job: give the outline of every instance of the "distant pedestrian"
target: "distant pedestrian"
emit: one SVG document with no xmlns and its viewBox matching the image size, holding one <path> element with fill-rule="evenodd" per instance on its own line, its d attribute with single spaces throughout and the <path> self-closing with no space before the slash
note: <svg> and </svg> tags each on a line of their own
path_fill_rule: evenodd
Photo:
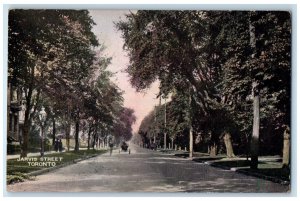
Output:
<svg viewBox="0 0 300 201">
<path fill-rule="evenodd" d="M 62 151 L 63 148 L 61 138 L 58 143 L 58 146 L 59 152 L 63 152 Z"/>
</svg>

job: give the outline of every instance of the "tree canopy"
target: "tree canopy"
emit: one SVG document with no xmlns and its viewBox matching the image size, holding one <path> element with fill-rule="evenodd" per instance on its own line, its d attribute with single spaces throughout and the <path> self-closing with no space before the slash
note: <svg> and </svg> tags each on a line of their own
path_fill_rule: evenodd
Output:
<svg viewBox="0 0 300 201">
<path fill-rule="evenodd" d="M 253 124 L 252 119 L 252 87 L 254 82 L 261 100 L 260 109 L 261 128 L 262 132 L 261 140 L 266 136 L 270 140 L 272 133 L 277 133 L 282 139 L 283 131 L 290 125 L 291 35 L 291 24 L 289 12 L 273 11 L 176 11 L 152 10 L 150 11 L 140 11 L 128 14 L 126 20 L 118 22 L 116 26 L 121 32 L 125 42 L 124 48 L 128 53 L 130 62 L 126 70 L 130 76 L 131 84 L 138 90 L 146 89 L 156 80 L 160 80 L 160 95 L 176 94 L 170 103 L 178 106 L 171 109 L 174 117 L 169 116 L 172 127 L 182 125 L 184 129 L 188 129 L 187 119 L 180 118 L 183 114 L 184 109 L 191 107 L 194 132 L 210 138 L 210 142 L 217 143 L 225 132 L 237 133 L 242 144 L 247 144 Z M 186 102 L 189 96 L 193 98 L 190 106 Z M 181 96 L 181 102 L 175 101 Z M 278 145 L 278 141 L 273 143 Z"/>
<path fill-rule="evenodd" d="M 92 31 L 92 28 L 95 23 L 87 10 L 24 10 L 18 9 L 9 11 L 8 62 L 9 83 L 25 100 L 25 119 L 23 129 L 23 135 L 21 140 L 22 148 L 22 156 L 26 156 L 28 148 L 28 136 L 33 128 L 32 122 L 38 123 L 37 112 L 41 111 L 41 106 L 45 107 L 49 118 L 46 118 L 50 127 L 50 121 L 53 121 L 53 125 L 58 124 L 63 128 L 67 140 L 70 138 L 71 126 L 75 127 L 74 135 L 76 144 L 75 151 L 79 149 L 79 132 L 88 125 L 89 135 L 92 133 L 96 140 L 101 133 L 106 132 L 106 135 L 113 130 L 114 126 L 119 122 L 119 116 L 127 110 L 123 106 L 123 101 L 122 92 L 116 84 L 111 81 L 113 74 L 106 69 L 110 63 L 111 59 L 103 54 L 104 46 L 100 45 L 95 35 Z M 130 111 L 130 123 L 134 122 L 133 110 Z M 126 135 L 126 139 L 131 138 L 130 129 Z M 55 130 L 53 127 L 53 136 L 55 137 Z"/>
</svg>

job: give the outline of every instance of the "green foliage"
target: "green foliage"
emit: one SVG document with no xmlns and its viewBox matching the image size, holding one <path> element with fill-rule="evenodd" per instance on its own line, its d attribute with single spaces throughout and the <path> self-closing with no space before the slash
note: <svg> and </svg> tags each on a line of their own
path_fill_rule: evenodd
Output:
<svg viewBox="0 0 300 201">
<path fill-rule="evenodd" d="M 119 115 L 118 121 L 114 125 L 113 132 L 112 130 L 114 137 L 115 135 L 116 140 L 120 142 L 120 141 L 124 140 L 125 141 L 129 141 L 132 137 L 133 135 L 132 130 L 132 126 L 135 122 L 136 121 L 136 117 L 134 114 L 134 109 L 123 107 Z"/>
<path fill-rule="evenodd" d="M 179 134 L 184 132 L 189 126 L 189 115 L 188 111 L 189 109 L 188 94 L 184 93 L 186 94 L 180 93 L 179 92 L 172 96 L 172 101 L 168 104 L 167 117 L 167 126 L 169 129 L 171 135 L 175 135 L 172 137 L 174 137 Z"/>
<path fill-rule="evenodd" d="M 160 82 L 160 95 L 176 94 L 170 104 L 168 119 L 169 128 L 172 135 L 183 135 L 182 132 L 187 132 L 189 118 L 192 117 L 193 127 L 195 132 L 202 135 L 202 139 L 207 139 L 212 142 L 218 143 L 221 139 L 224 131 L 231 132 L 238 141 L 247 144 L 252 130 L 252 82 L 258 83 L 259 94 L 261 101 L 261 130 L 272 138 L 272 133 L 282 134 L 285 127 L 290 124 L 290 75 L 291 65 L 290 61 L 291 29 L 290 14 L 287 12 L 269 11 L 165 11 L 140 11 L 127 15 L 127 19 L 116 24 L 117 28 L 121 31 L 125 42 L 124 49 L 128 51 L 130 63 L 127 69 L 131 83 L 137 90 L 147 89 L 157 78 Z M 153 112 L 144 119 L 141 127 L 142 135 L 153 132 Z M 187 99 L 192 96 L 192 101 L 189 106 Z M 189 108 L 192 112 L 191 116 L 187 115 Z"/>
<path fill-rule="evenodd" d="M 92 31 L 93 21 L 87 10 L 23 10 L 18 9 L 9 11 L 9 56 L 8 60 L 9 82 L 21 92 L 26 100 L 25 122 L 23 135 L 25 140 L 23 150 L 28 150 L 27 142 L 33 144 L 38 139 L 36 135 L 29 136 L 30 130 L 35 133 L 32 123 L 40 124 L 37 113 L 44 107 L 47 113 L 46 126 L 50 126 L 54 121 L 64 129 L 67 137 L 69 139 L 70 125 L 74 123 L 76 125 L 75 134 L 75 141 L 78 142 L 79 130 L 85 127 L 90 127 L 94 135 L 99 135 L 99 129 L 107 131 L 112 129 L 122 111 L 123 100 L 121 90 L 113 83 L 110 80 L 113 74 L 106 69 L 110 63 L 111 59 L 103 54 L 104 48 L 97 40 L 95 35 Z"/>
<path fill-rule="evenodd" d="M 227 60 L 223 66 L 223 72 L 222 91 L 225 98 L 225 102 L 234 120 L 238 125 L 244 139 L 248 138 L 252 131 L 252 107 L 251 102 L 252 92 L 251 88 L 254 81 L 259 84 L 261 128 L 262 134 L 261 140 L 273 147 L 278 147 L 272 151 L 280 154 L 281 143 L 275 140 L 281 138 L 285 125 L 290 125 L 290 95 L 291 79 L 290 72 L 291 68 L 290 57 L 291 33 L 290 14 L 286 12 L 249 12 L 245 13 L 237 12 L 231 12 L 233 21 L 227 21 L 227 26 L 232 28 L 226 28 L 227 33 L 224 38 L 228 42 L 225 49 Z M 249 23 L 254 27 L 255 39 L 251 47 L 250 40 L 250 34 Z M 270 139 L 274 139 L 271 141 L 266 139 L 266 135 Z"/>
</svg>

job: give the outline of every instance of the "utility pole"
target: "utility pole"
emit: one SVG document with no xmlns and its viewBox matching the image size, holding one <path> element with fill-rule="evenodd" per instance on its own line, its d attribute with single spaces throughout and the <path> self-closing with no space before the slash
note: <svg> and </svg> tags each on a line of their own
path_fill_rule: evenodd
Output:
<svg viewBox="0 0 300 201">
<path fill-rule="evenodd" d="M 165 101 L 164 108 L 164 147 L 165 151 L 167 148 L 167 144 L 166 139 L 167 141 L 166 137 L 166 133 L 167 135 L 166 130 L 166 122 L 167 124 L 166 115 L 166 97 L 165 99 L 164 103 Z"/>
<path fill-rule="evenodd" d="M 157 106 L 155 104 L 154 111 L 154 120 L 155 124 L 154 135 L 154 142 L 156 145 L 156 139 L 157 125 L 157 119 L 156 114 L 157 116 L 156 109 Z"/>
<path fill-rule="evenodd" d="M 188 109 L 189 113 L 188 111 L 189 119 L 189 128 L 190 126 L 189 131 L 189 158 L 192 159 L 193 157 L 193 134 L 192 119 L 192 110 L 191 106 L 192 100 L 192 90 L 190 86 L 189 95 L 189 107 Z"/>
</svg>

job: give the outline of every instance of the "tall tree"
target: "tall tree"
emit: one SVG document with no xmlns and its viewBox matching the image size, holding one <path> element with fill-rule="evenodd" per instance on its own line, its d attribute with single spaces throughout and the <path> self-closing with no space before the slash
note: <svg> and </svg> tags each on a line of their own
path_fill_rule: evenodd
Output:
<svg viewBox="0 0 300 201">
<path fill-rule="evenodd" d="M 290 27 L 290 14 L 286 12 L 231 12 L 230 14 L 234 20 L 230 21 L 224 22 L 226 29 L 225 40 L 227 44 L 226 53 L 227 60 L 224 65 L 224 69 L 223 92 L 230 109 L 237 114 L 237 121 L 242 129 L 247 132 L 251 132 L 250 130 L 251 126 L 256 127 L 253 132 L 258 134 L 258 129 L 265 128 L 272 123 L 274 133 L 283 132 L 283 128 L 290 123 Z M 247 115 L 251 112 L 250 102 L 251 93 L 253 93 L 254 102 L 253 102 L 255 114 L 260 111 L 260 120 L 262 124 L 258 128 L 258 123 L 257 119 L 251 124 L 251 116 Z M 254 156 L 252 167 L 257 168 L 257 156 Z M 258 145 L 254 145 L 256 153 L 254 155 L 258 154 Z M 256 139 L 251 142 L 255 143 L 260 141 L 257 135 Z M 258 109 L 259 98 L 260 100 L 260 109 Z M 268 121 L 264 121 L 267 117 Z"/>
<path fill-rule="evenodd" d="M 56 80 L 56 78 L 61 78 L 60 80 L 66 81 L 69 77 L 81 79 L 94 56 L 90 48 L 98 45 L 96 38 L 91 29 L 94 23 L 88 14 L 88 11 L 81 10 L 11 10 L 9 13 L 9 25 L 8 29 L 9 33 L 8 42 L 9 46 L 8 48 L 9 54 L 8 63 L 10 82 L 22 89 L 25 95 L 26 101 L 26 107 L 23 131 L 22 148 L 21 157 L 27 156 L 28 142 L 28 136 L 33 115 L 37 111 L 34 102 L 38 101 L 40 97 L 40 93 L 43 93 L 49 86 L 48 84 L 54 82 L 46 82 L 49 80 Z M 65 74 L 66 70 L 69 73 Z"/>
<path fill-rule="evenodd" d="M 134 110 L 130 108 L 123 108 L 120 113 L 118 121 L 114 126 L 113 133 L 117 141 L 124 140 L 124 141 L 128 141 L 132 138 L 133 134 L 132 125 L 135 123 L 136 119 L 135 115 L 134 114 Z"/>
<path fill-rule="evenodd" d="M 127 69 L 131 79 L 131 84 L 139 90 L 147 88 L 154 80 L 158 78 L 161 86 L 160 89 L 161 93 L 166 95 L 174 90 L 174 88 L 178 91 L 184 91 L 190 87 L 193 101 L 197 106 L 192 108 L 200 111 L 201 116 L 205 116 L 211 111 L 219 107 L 221 98 L 217 86 L 221 79 L 221 64 L 224 60 L 222 51 L 218 48 L 221 43 L 217 38 L 219 31 L 219 23 L 214 22 L 215 18 L 210 17 L 207 12 L 201 11 L 139 11 L 135 14 L 131 14 L 127 16 L 127 21 L 119 22 L 116 26 L 122 31 L 125 42 L 124 48 L 129 51 L 130 60 L 130 64 Z"/>
<path fill-rule="evenodd" d="M 154 80 L 159 79 L 161 87 L 160 89 L 162 94 L 170 93 L 174 88 L 178 91 L 192 86 L 193 92 L 193 102 L 197 105 L 193 109 L 201 119 L 195 124 L 202 125 L 202 128 L 192 127 L 198 131 L 202 130 L 211 138 L 210 142 L 213 146 L 218 143 L 220 135 L 225 132 L 228 144 L 230 134 L 228 127 L 236 128 L 241 131 L 243 140 L 247 142 L 253 129 L 253 119 L 251 94 L 253 90 L 260 100 L 260 109 L 254 111 L 260 111 L 260 127 L 256 126 L 255 132 L 258 133 L 258 129 L 263 129 L 264 133 L 271 133 L 269 129 L 273 126 L 274 133 L 283 133 L 283 128 L 287 128 L 290 122 L 290 15 L 286 12 L 207 11 L 140 11 L 128 15 L 126 20 L 118 23 L 117 27 L 122 32 L 125 42 L 124 49 L 128 51 L 130 59 L 130 63 L 127 69 L 131 83 L 138 90 L 146 89 Z M 226 120 L 230 120 L 229 125 L 219 124 L 219 116 L 226 116 Z M 249 24 L 255 28 L 252 33 Z M 251 39 L 256 45 L 251 47 Z M 253 83 L 256 83 L 255 89 L 252 90 Z"/>
</svg>

